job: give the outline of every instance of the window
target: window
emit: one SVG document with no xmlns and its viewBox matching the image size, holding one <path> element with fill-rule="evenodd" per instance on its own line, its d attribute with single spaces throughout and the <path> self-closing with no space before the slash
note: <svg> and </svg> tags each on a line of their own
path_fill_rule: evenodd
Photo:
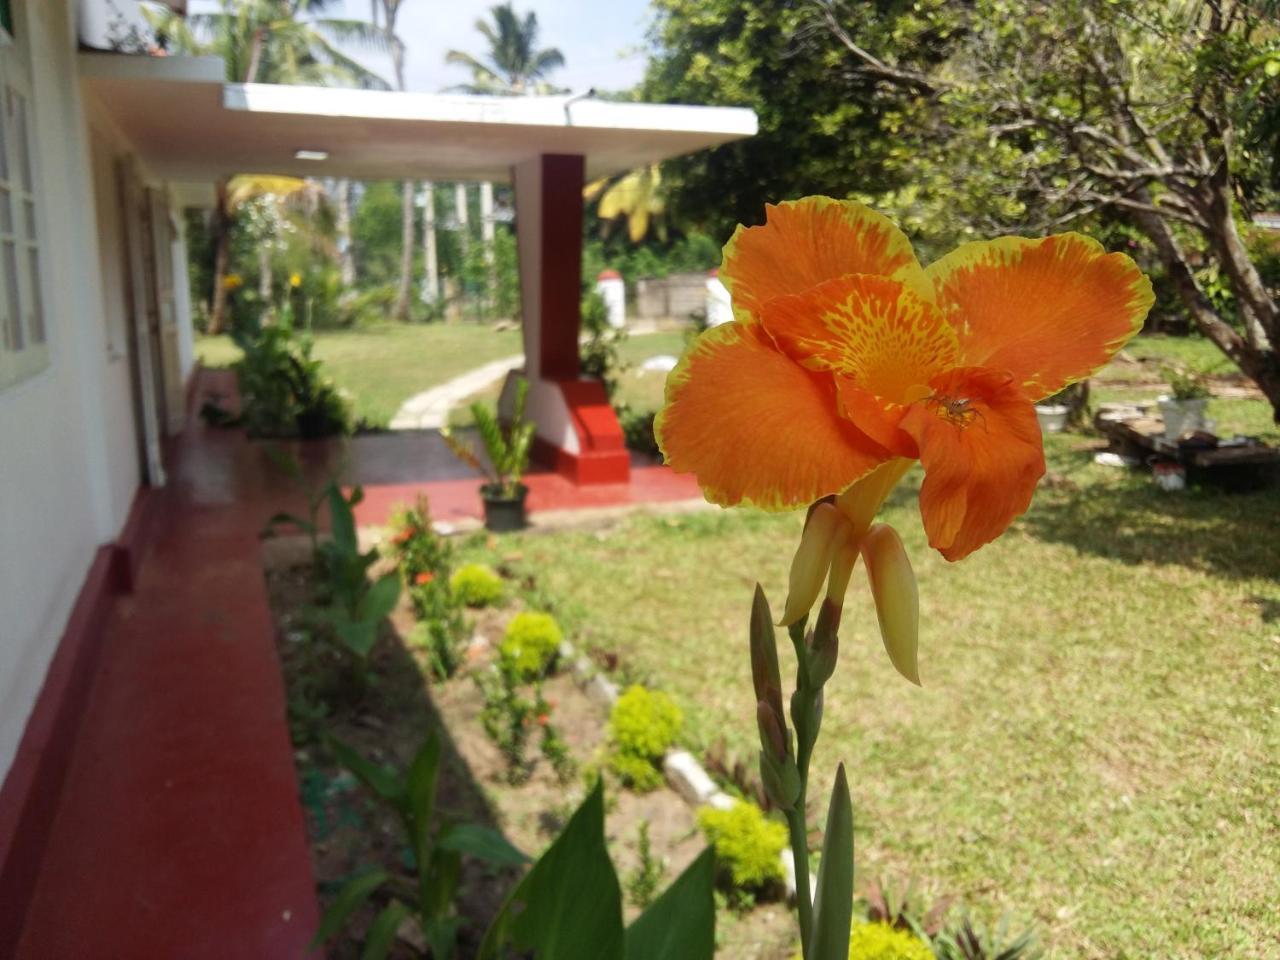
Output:
<svg viewBox="0 0 1280 960">
<path fill-rule="evenodd" d="M 46 318 L 42 288 L 41 251 L 42 231 L 35 179 L 37 169 L 33 152 L 33 123 L 29 76 L 19 43 L 0 62 L 0 389 L 43 370 L 48 361 Z"/>
</svg>

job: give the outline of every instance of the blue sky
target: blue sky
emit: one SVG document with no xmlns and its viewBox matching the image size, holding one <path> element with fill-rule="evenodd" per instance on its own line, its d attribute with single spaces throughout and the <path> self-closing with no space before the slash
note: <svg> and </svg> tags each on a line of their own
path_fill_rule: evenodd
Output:
<svg viewBox="0 0 1280 960">
<path fill-rule="evenodd" d="M 540 29 L 540 47 L 557 46 L 565 56 L 567 66 L 550 77 L 559 86 L 582 92 L 591 87 L 613 90 L 629 87 L 642 78 L 645 60 L 642 50 L 649 16 L 648 0 L 546 0 L 530 3 L 515 0 L 516 11 L 522 14 L 530 10 L 537 13 Z M 484 53 L 484 39 L 474 28 L 475 20 L 486 15 L 495 0 L 403 0 L 396 29 L 408 46 L 407 81 L 411 90 L 431 92 L 470 80 L 467 70 L 443 63 L 448 49 L 459 49 L 477 55 Z M 333 15 L 369 19 L 371 0 L 345 0 L 345 13 L 334 8 Z M 361 57 L 390 80 L 390 66 L 383 57 Z M 217 0 L 192 0 L 189 7 L 193 12 L 217 9 Z"/>
</svg>

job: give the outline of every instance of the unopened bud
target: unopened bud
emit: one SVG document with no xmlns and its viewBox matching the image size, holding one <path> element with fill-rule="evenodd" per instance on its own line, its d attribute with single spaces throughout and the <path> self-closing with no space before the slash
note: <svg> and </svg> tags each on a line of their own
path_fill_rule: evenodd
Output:
<svg viewBox="0 0 1280 960">
<path fill-rule="evenodd" d="M 788 751 L 786 736 L 781 725 L 781 719 L 769 704 L 764 701 L 759 701 L 757 705 L 757 722 L 762 747 L 774 758 L 780 761 L 786 757 Z"/>
<path fill-rule="evenodd" d="M 892 663 L 902 676 L 920 686 L 917 657 L 919 616 L 917 583 L 902 541 L 894 530 L 886 524 L 875 524 L 863 539 L 861 549 L 875 602 L 883 643 Z"/>
<path fill-rule="evenodd" d="M 839 511 L 832 503 L 823 501 L 816 505 L 810 512 L 790 570 L 789 591 L 781 624 L 789 626 L 808 614 L 818 596 L 831 565 L 832 551 L 837 535 L 846 523 Z"/>
<path fill-rule="evenodd" d="M 779 718 L 783 714 L 780 672 L 773 621 L 767 599 L 761 586 L 757 583 L 753 602 L 750 621 L 749 636 L 752 676 L 756 699 L 768 704 Z"/>
<path fill-rule="evenodd" d="M 808 658 L 810 684 L 815 687 L 820 687 L 833 675 L 838 657 L 839 647 L 838 631 L 842 609 L 827 599 L 823 599 L 811 641 Z"/>
</svg>

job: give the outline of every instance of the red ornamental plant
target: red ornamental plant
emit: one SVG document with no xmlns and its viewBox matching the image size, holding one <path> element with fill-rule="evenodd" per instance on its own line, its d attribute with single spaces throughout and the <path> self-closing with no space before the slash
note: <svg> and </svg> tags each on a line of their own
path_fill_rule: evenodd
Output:
<svg viewBox="0 0 1280 960">
<path fill-rule="evenodd" d="M 925 470 L 918 503 L 929 545 L 954 562 L 998 537 L 1028 506 L 1045 467 L 1034 403 L 1099 369 L 1139 330 L 1153 300 L 1150 283 L 1131 259 L 1075 232 L 1038 239 L 1011 237 L 965 244 L 926 268 L 918 262 L 905 235 L 890 220 L 859 203 L 814 197 L 768 207 L 764 226 L 738 229 L 724 250 L 720 278 L 732 295 L 735 320 L 702 334 L 668 378 L 665 405 L 654 427 L 665 458 L 676 471 L 695 474 L 708 500 L 726 506 L 747 504 L 773 511 L 808 508 L 781 622 L 789 631 L 797 659 L 797 682 L 785 712 L 772 614 L 757 585 L 749 630 L 762 779 L 773 801 L 787 818 L 796 866 L 799 921 L 804 960 L 843 960 L 848 956 L 853 890 L 852 810 L 843 764 L 838 771 L 828 813 L 816 898 L 810 897 L 805 809 L 810 760 L 822 718 L 823 688 L 836 669 L 840 619 L 847 586 L 859 555 L 864 559 L 886 651 L 898 672 L 917 685 L 918 600 L 914 575 L 898 533 L 874 518 L 893 487 L 917 460 Z M 806 628 L 826 583 L 812 630 Z"/>
</svg>

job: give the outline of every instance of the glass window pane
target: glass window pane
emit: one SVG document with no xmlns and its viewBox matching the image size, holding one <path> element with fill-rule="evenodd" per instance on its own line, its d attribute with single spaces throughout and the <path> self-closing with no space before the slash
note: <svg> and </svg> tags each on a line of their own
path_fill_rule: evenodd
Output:
<svg viewBox="0 0 1280 960">
<path fill-rule="evenodd" d="M 10 127 L 8 115 L 7 98 L 0 96 L 0 180 L 9 181 L 8 151 L 10 146 L 8 135 L 8 131 Z M 0 95 L 5 91 L 0 90 Z"/>
<path fill-rule="evenodd" d="M 39 264 L 39 249 L 33 246 L 27 250 L 30 276 L 31 307 L 29 329 L 30 338 L 32 343 L 44 343 L 46 339 L 46 332 Z"/>
<path fill-rule="evenodd" d="M 25 191 L 31 192 L 33 188 L 32 165 L 30 151 L 30 131 L 28 127 L 26 111 L 26 100 L 11 87 L 10 94 L 14 102 L 12 131 L 17 149 L 17 159 L 21 176 L 21 185 Z"/>
<path fill-rule="evenodd" d="M 17 351 L 23 349 L 24 341 L 22 333 L 21 310 L 19 298 L 19 280 L 16 245 L 11 241 L 5 241 L 0 258 L 3 262 L 4 282 L 8 313 L 6 327 L 7 331 L 6 346 L 11 350 Z"/>
<path fill-rule="evenodd" d="M 9 189 L 4 186 L 0 186 L 0 235 L 13 235 L 13 230 L 12 203 Z"/>
<path fill-rule="evenodd" d="M 25 200 L 24 204 L 26 227 L 26 238 L 29 242 L 33 242 L 37 239 L 36 230 L 35 204 L 33 200 Z"/>
</svg>

